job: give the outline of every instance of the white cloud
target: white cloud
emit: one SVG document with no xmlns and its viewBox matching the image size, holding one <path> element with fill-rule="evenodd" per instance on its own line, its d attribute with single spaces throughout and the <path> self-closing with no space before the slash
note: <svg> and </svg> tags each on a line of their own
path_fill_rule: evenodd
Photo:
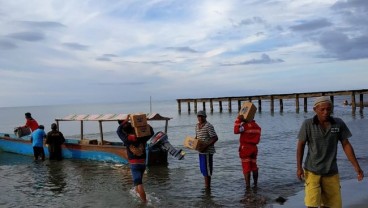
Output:
<svg viewBox="0 0 368 208">
<path fill-rule="evenodd" d="M 345 88 L 365 88 L 363 77 L 367 77 L 368 73 L 364 68 L 367 64 L 368 52 L 366 39 L 368 33 L 364 1 L 343 0 L 269 1 L 238 0 L 220 1 L 199 1 L 191 0 L 183 2 L 166 0 L 144 1 L 117 1 L 107 2 L 94 0 L 60 1 L 23 0 L 15 2 L 2 0 L 0 10 L 0 72 L 2 106 L 24 105 L 24 98 L 30 101 L 25 105 L 50 104 L 105 100 L 110 101 L 140 100 L 154 94 L 163 99 L 173 99 L 182 97 L 215 96 L 231 96 L 239 93 L 272 92 L 276 93 L 309 90 L 314 89 L 318 91 Z M 237 90 L 244 82 L 252 84 L 252 88 L 247 91 Z M 335 82 L 345 76 L 356 81 L 349 83 Z M 130 96 L 117 97 L 116 93 L 121 89 Z M 32 99 L 37 96 L 46 97 L 41 100 Z M 317 80 L 312 88 L 308 83 Z M 323 69 L 325 73 L 318 72 Z"/>
</svg>

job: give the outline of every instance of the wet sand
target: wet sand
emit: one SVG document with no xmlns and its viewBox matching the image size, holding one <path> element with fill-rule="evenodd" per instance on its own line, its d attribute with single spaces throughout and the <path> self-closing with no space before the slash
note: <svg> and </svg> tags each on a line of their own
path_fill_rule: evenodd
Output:
<svg viewBox="0 0 368 208">
<path fill-rule="evenodd" d="M 368 206 L 368 177 L 366 176 L 363 180 L 363 181 L 358 182 L 357 179 L 346 180 L 341 182 L 342 197 L 343 207 L 346 208 L 367 208 Z M 282 205 L 278 204 L 274 204 L 273 208 L 280 207 L 304 208 L 304 190 L 299 192 L 295 195 L 288 198 L 286 202 Z"/>
</svg>

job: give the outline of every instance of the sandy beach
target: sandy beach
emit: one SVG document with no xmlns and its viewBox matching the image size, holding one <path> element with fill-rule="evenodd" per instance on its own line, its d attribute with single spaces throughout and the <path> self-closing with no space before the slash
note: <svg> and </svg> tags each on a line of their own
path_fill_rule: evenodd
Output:
<svg viewBox="0 0 368 208">
<path fill-rule="evenodd" d="M 343 207 L 346 208 L 367 208 L 368 206 L 368 180 L 366 176 L 362 181 L 358 182 L 356 179 L 346 180 L 341 182 L 342 195 Z M 274 208 L 277 207 L 285 207 L 300 208 L 304 208 L 304 190 L 297 193 L 297 194 L 293 196 L 288 198 L 286 202 L 282 205 L 278 204 L 273 205 Z"/>
</svg>

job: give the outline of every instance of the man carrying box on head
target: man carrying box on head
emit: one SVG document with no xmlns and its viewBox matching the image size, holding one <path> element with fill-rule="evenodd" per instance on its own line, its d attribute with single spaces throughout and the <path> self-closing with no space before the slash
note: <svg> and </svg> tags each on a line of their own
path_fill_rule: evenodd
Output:
<svg viewBox="0 0 368 208">
<path fill-rule="evenodd" d="M 128 115 L 126 120 L 118 120 L 119 126 L 117 130 L 118 137 L 124 142 L 124 144 L 127 148 L 128 160 L 130 164 L 131 171 L 135 188 L 135 190 L 139 195 L 142 201 L 145 203 L 147 202 L 146 194 L 144 189 L 142 180 L 146 167 L 146 143 L 154 134 L 153 127 L 148 126 L 150 130 L 150 134 L 146 136 L 141 137 L 137 137 L 135 130 L 131 123 L 129 121 L 130 115 Z"/>
<path fill-rule="evenodd" d="M 201 172 L 204 177 L 205 181 L 205 185 L 206 189 L 210 189 L 212 171 L 213 169 L 213 154 L 215 153 L 215 149 L 214 144 L 218 139 L 217 135 L 212 124 L 208 123 L 206 119 L 206 113 L 203 111 L 198 111 L 197 116 L 198 122 L 195 129 L 196 133 L 196 137 L 200 142 L 198 143 L 199 147 L 198 146 L 200 168 Z"/>
<path fill-rule="evenodd" d="M 254 188 L 258 187 L 257 186 L 258 178 L 258 172 L 257 159 L 258 151 L 257 144 L 259 143 L 261 134 L 261 129 L 259 125 L 255 122 L 254 117 L 255 110 L 252 110 L 252 112 L 242 112 L 242 110 L 239 112 L 245 114 L 245 116 L 242 114 L 238 115 L 234 123 L 234 134 L 240 134 L 239 156 L 241 160 L 246 185 L 246 189 L 249 190 L 250 188 L 250 184 L 251 172 L 253 177 Z M 245 107 L 249 109 L 246 111 L 250 111 L 256 107 L 252 104 L 251 108 Z M 246 104 L 249 105 L 249 103 Z"/>
</svg>

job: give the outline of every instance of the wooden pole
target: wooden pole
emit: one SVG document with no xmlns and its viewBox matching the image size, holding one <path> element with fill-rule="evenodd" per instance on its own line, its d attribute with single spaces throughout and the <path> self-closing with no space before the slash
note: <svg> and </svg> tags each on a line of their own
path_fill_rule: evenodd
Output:
<svg viewBox="0 0 368 208">
<path fill-rule="evenodd" d="M 296 94 L 295 102 L 296 108 L 296 112 L 299 112 L 300 108 L 299 107 L 299 94 Z"/>
<path fill-rule="evenodd" d="M 191 110 L 190 101 L 188 101 L 187 104 L 188 110 L 188 114 Z"/>
<path fill-rule="evenodd" d="M 272 94 L 271 96 L 270 107 L 270 111 L 273 112 L 274 112 L 274 98 Z"/>
<path fill-rule="evenodd" d="M 240 112 L 241 106 L 241 100 L 238 100 L 238 112 Z"/>
<path fill-rule="evenodd" d="M 178 108 L 178 112 L 180 115 L 181 111 L 181 100 L 177 100 Z"/>
<path fill-rule="evenodd" d="M 352 91 L 351 96 L 351 101 L 352 111 L 355 112 L 356 110 L 356 104 L 355 97 L 355 93 L 356 92 Z"/>
<path fill-rule="evenodd" d="M 332 112 L 331 110 L 332 114 L 334 110 L 334 96 L 331 95 L 330 98 L 332 105 Z"/>
<path fill-rule="evenodd" d="M 197 100 L 195 98 L 194 103 L 194 112 L 197 113 Z"/>
<path fill-rule="evenodd" d="M 360 104 L 359 102 L 360 108 L 360 112 L 362 112 L 364 107 L 363 94 L 360 94 Z"/>
<path fill-rule="evenodd" d="M 206 102 L 204 100 L 202 104 L 203 104 L 203 111 L 206 111 Z"/>
<path fill-rule="evenodd" d="M 82 141 L 84 136 L 83 135 L 84 130 L 83 125 L 83 121 L 81 121 L 81 139 Z"/>
<path fill-rule="evenodd" d="M 308 110 L 308 102 L 307 104 L 308 100 L 307 102 L 307 97 L 305 97 L 303 98 L 304 102 L 304 112 L 307 112 Z"/>
<path fill-rule="evenodd" d="M 258 111 L 261 112 L 262 110 L 262 102 L 260 98 L 258 101 Z"/>
<path fill-rule="evenodd" d="M 223 112 L 222 101 L 219 101 L 219 110 L 221 114 Z"/>
<path fill-rule="evenodd" d="M 228 111 L 231 112 L 232 112 L 232 107 L 231 98 L 228 98 Z"/>
<path fill-rule="evenodd" d="M 283 112 L 284 107 L 283 109 L 284 106 L 283 105 L 283 99 L 279 99 L 280 108 L 280 112 Z"/>
<path fill-rule="evenodd" d="M 213 106 L 213 99 L 210 99 L 210 111 L 213 112 L 214 111 Z"/>
<path fill-rule="evenodd" d="M 101 145 L 105 144 L 103 142 L 103 134 L 102 121 L 99 121 L 100 136 L 101 141 Z"/>
</svg>

